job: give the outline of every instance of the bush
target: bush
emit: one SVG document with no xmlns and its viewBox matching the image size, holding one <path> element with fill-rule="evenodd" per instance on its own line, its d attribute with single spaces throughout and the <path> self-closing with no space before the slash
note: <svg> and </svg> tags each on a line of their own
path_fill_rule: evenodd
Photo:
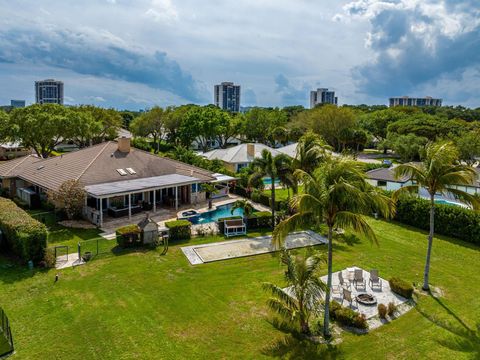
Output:
<svg viewBox="0 0 480 360">
<path fill-rule="evenodd" d="M 437 204 L 435 207 L 435 232 L 438 234 L 455 237 L 474 244 L 480 245 L 480 213 L 474 211 L 469 209 L 451 205 Z M 402 196 L 397 203 L 395 219 L 403 223 L 425 230 L 429 230 L 429 216 L 430 206 L 428 200 L 423 199 L 411 196 Z"/>
<path fill-rule="evenodd" d="M 181 240 L 190 239 L 191 237 L 191 223 L 187 220 L 178 220 L 174 221 L 166 222 L 165 225 L 169 230 L 169 239 L 173 241 L 177 240 Z"/>
<path fill-rule="evenodd" d="M 132 224 L 134 225 L 129 225 L 121 227 L 116 230 L 116 240 L 118 245 L 123 248 L 136 246 L 143 244 L 140 234 L 141 230 L 138 225 Z"/>
<path fill-rule="evenodd" d="M 414 289 L 412 285 L 405 281 L 399 278 L 394 277 L 389 280 L 390 287 L 392 291 L 408 299 L 412 298 L 412 296 Z"/>
<path fill-rule="evenodd" d="M 338 322 L 343 325 L 357 328 L 362 329 L 368 329 L 368 323 L 365 315 L 357 313 L 350 308 L 344 307 L 337 302 L 333 301 L 330 304 L 330 315 L 332 319 Z"/>
<path fill-rule="evenodd" d="M 23 210 L 18 207 L 13 201 L 5 198 L 0 198 L 0 229 L 3 233 L 6 239 L 8 249 L 25 261 L 31 260 L 35 262 L 43 261 L 47 243 L 47 237 L 48 233 L 45 225 L 36 220 Z"/>
<path fill-rule="evenodd" d="M 392 302 L 391 301 L 388 305 L 388 307 L 387 312 L 390 317 L 392 317 L 396 311 L 397 310 L 397 306 Z"/>
<path fill-rule="evenodd" d="M 270 196 L 263 192 L 258 190 L 254 190 L 251 195 L 251 200 L 258 203 L 268 207 L 271 208 L 271 196 Z M 275 210 L 287 209 L 288 205 L 287 201 L 277 200 L 275 202 Z"/>
<path fill-rule="evenodd" d="M 379 317 L 382 319 L 385 319 L 387 314 L 387 307 L 383 304 L 379 304 L 377 308 L 378 310 Z"/>
<path fill-rule="evenodd" d="M 247 220 L 248 224 L 247 223 L 249 229 L 270 228 L 271 228 L 272 224 L 271 226 L 272 213 L 268 211 L 264 211 L 262 212 L 256 212 L 251 215 Z"/>
</svg>

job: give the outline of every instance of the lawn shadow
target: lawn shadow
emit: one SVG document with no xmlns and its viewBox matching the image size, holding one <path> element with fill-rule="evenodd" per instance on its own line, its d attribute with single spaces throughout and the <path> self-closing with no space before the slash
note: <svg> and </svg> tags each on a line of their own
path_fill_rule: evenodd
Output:
<svg viewBox="0 0 480 360">
<path fill-rule="evenodd" d="M 35 268 L 30 270 L 26 264 L 21 264 L 19 259 L 2 255 L 0 258 L 0 283 L 10 284 L 30 278 L 34 277 L 38 273 L 44 273 L 49 271 L 49 269 L 43 268 Z"/>
<path fill-rule="evenodd" d="M 454 337 L 436 340 L 439 345 L 454 351 L 460 352 L 473 355 L 473 358 L 480 359 L 480 322 L 476 323 L 475 328 L 473 329 L 467 325 L 464 321 L 438 298 L 433 296 L 429 295 L 451 316 L 455 319 L 455 322 L 444 321 L 433 316 L 427 313 L 419 307 L 415 307 L 419 313 L 428 320 L 437 326 L 449 332 Z"/>
<path fill-rule="evenodd" d="M 286 335 L 285 337 L 266 347 L 261 351 L 263 355 L 273 357 L 297 359 L 334 359 L 341 358 L 341 352 L 337 346 L 320 344 L 315 343 L 307 339 L 298 338 L 292 335 Z"/>
</svg>

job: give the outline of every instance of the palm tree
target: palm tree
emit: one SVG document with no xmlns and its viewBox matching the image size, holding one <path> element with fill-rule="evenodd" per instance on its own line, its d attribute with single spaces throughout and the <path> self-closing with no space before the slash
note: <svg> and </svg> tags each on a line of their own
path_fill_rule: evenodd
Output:
<svg viewBox="0 0 480 360">
<path fill-rule="evenodd" d="M 272 221 L 272 226 L 275 227 L 275 181 L 279 174 L 290 166 L 291 160 L 287 155 L 281 154 L 273 156 L 268 150 L 264 149 L 261 154 L 261 158 L 255 158 L 251 165 L 254 171 L 249 180 L 250 185 L 251 184 L 256 182 L 260 179 L 264 177 L 269 177 L 271 180 L 271 199 Z"/>
<path fill-rule="evenodd" d="M 251 204 L 248 200 L 236 200 L 231 209 L 231 213 L 233 216 L 234 211 L 237 209 L 243 209 L 243 214 L 244 222 L 247 223 L 247 219 L 252 215 L 255 210 Z"/>
<path fill-rule="evenodd" d="M 441 143 L 432 143 L 427 146 L 424 160 L 419 163 L 408 163 L 397 166 L 394 170 L 395 177 L 408 177 L 415 184 L 407 186 L 401 188 L 394 193 L 395 201 L 401 193 L 418 191 L 421 188 L 426 189 L 429 195 L 430 207 L 430 226 L 426 259 L 424 271 L 423 290 L 429 290 L 429 282 L 430 262 L 434 233 L 435 199 L 435 194 L 452 194 L 456 197 L 475 208 L 479 206 L 479 200 L 475 196 L 453 187 L 453 185 L 465 185 L 472 184 L 475 179 L 476 173 L 472 167 L 460 163 L 458 151 L 451 141 Z"/>
<path fill-rule="evenodd" d="M 328 151 L 331 150 L 331 147 L 325 143 L 321 137 L 311 131 L 309 131 L 299 139 L 296 150 L 296 157 L 293 159 L 292 166 L 295 169 L 301 169 L 308 173 L 312 173 L 315 168 L 323 161 L 328 157 Z"/>
<path fill-rule="evenodd" d="M 325 284 L 320 280 L 319 273 L 319 269 L 322 262 L 324 262 L 324 258 L 316 254 L 309 256 L 294 256 L 285 250 L 282 255 L 282 262 L 288 267 L 285 272 L 286 288 L 282 288 L 271 283 L 264 283 L 262 287 L 272 295 L 267 302 L 270 309 L 277 313 L 281 317 L 289 323 L 298 323 L 301 333 L 308 335 L 310 333 L 309 320 L 312 315 L 318 315 L 321 309 L 317 305 L 321 298 L 322 291 L 325 291 Z"/>
<path fill-rule="evenodd" d="M 203 183 L 201 186 L 202 190 L 206 192 L 208 196 L 208 209 L 211 209 L 212 207 L 212 195 L 218 193 L 218 190 L 213 183 Z"/>
<path fill-rule="evenodd" d="M 350 228 L 355 232 L 362 234 L 372 241 L 377 242 L 375 234 L 362 214 L 368 214 L 376 211 L 389 218 L 393 213 L 394 209 L 392 200 L 367 183 L 365 175 L 358 163 L 343 157 L 341 158 L 329 158 L 311 174 L 299 169 L 294 173 L 304 184 L 303 193 L 293 197 L 293 205 L 297 208 L 298 212 L 280 223 L 274 231 L 272 240 L 277 249 L 282 245 L 287 234 L 297 228 L 315 227 L 324 222 L 328 228 L 328 279 L 325 293 L 324 336 L 329 338 L 329 317 L 330 295 L 332 280 L 332 247 L 333 229 L 337 227 Z"/>
</svg>

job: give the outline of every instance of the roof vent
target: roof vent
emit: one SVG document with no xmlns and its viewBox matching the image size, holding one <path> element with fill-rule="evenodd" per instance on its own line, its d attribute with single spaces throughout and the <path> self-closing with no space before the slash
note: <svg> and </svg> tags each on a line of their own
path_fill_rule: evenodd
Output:
<svg viewBox="0 0 480 360">
<path fill-rule="evenodd" d="M 117 172 L 122 176 L 126 176 L 127 174 L 127 172 L 123 169 L 116 169 Z"/>
<path fill-rule="evenodd" d="M 136 171 L 132 168 L 126 168 L 127 171 L 132 175 L 136 174 Z"/>
</svg>

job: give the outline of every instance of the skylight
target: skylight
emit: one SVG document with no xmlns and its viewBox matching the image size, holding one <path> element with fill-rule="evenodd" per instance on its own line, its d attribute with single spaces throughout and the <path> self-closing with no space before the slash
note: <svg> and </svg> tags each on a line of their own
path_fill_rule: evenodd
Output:
<svg viewBox="0 0 480 360">
<path fill-rule="evenodd" d="M 127 174 L 127 172 L 123 169 L 116 169 L 117 172 L 122 176 L 126 176 Z"/>
<path fill-rule="evenodd" d="M 132 168 L 126 168 L 127 171 L 132 175 L 136 174 L 136 171 Z"/>
</svg>

